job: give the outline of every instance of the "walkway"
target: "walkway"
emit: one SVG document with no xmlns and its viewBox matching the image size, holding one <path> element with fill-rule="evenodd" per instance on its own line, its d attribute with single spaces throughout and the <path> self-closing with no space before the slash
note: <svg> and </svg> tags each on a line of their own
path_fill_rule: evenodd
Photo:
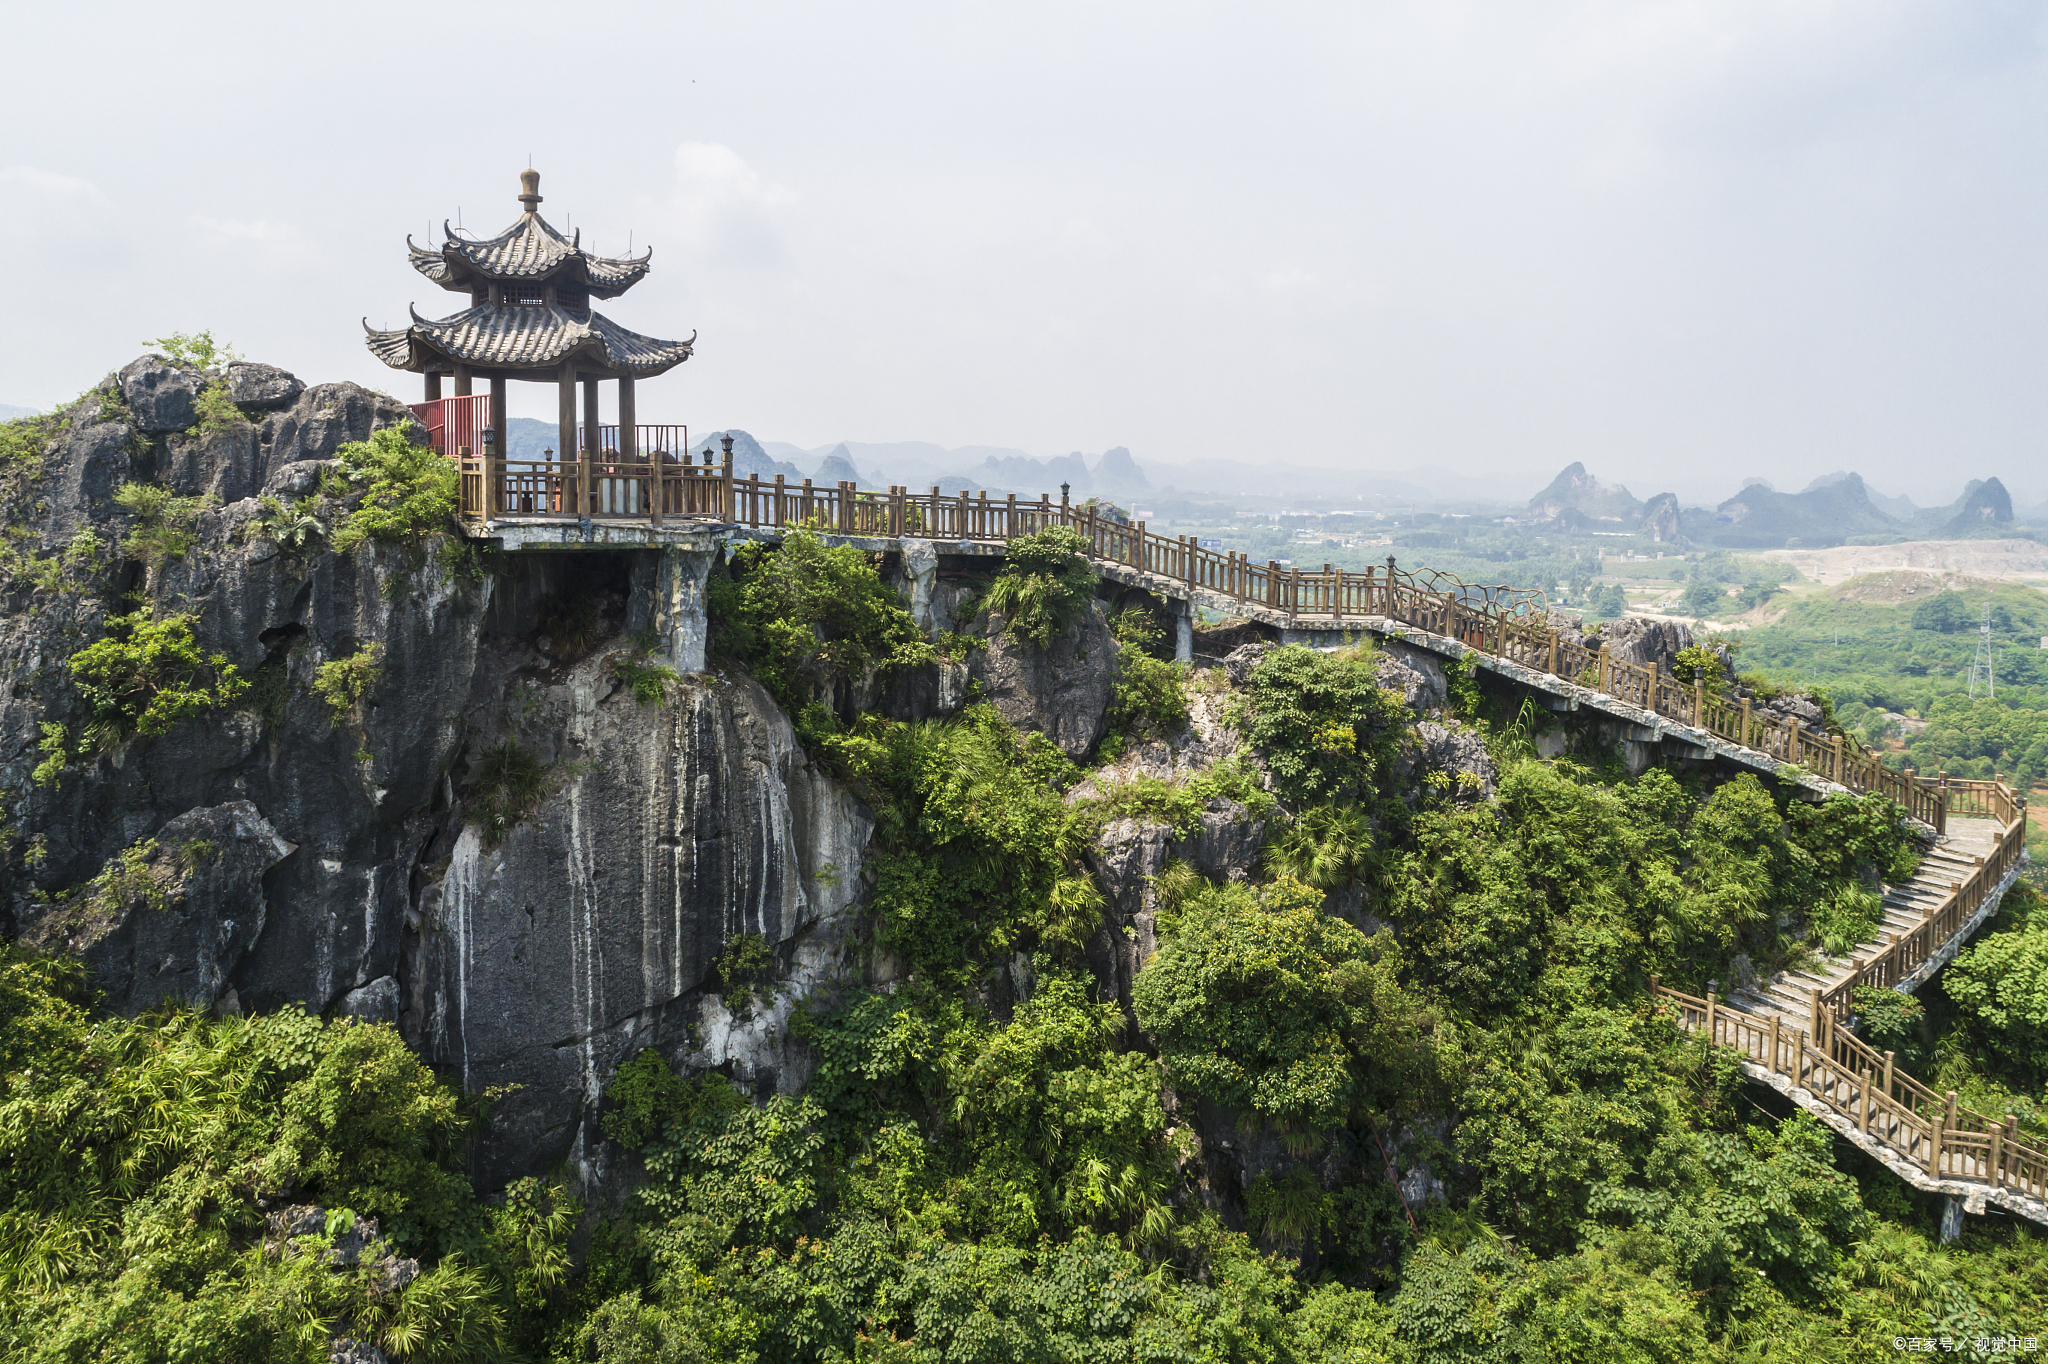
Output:
<svg viewBox="0 0 2048 1364">
<path fill-rule="evenodd" d="M 1932 976 L 1995 911 L 2024 861 L 2023 807 L 2008 787 L 1995 788 L 1971 806 L 1991 805 L 1994 817 L 1951 816 L 1946 839 L 1931 850 L 1910 882 L 1884 888 L 1884 919 L 1876 936 L 1846 958 L 1821 958 L 1813 970 L 1784 971 L 1726 996 L 1694 997 L 1651 981 L 1652 997 L 1673 1008 L 1683 1026 L 1742 1053 L 1745 1074 L 1778 1090 L 1916 1188 L 1950 1196 L 1954 1210 L 1981 1213 L 1993 1205 L 2048 1226 L 2048 1153 L 2019 1140 L 2015 1115 L 1995 1119 L 1960 1106 L 1955 1091 L 1937 1094 L 1897 1068 L 1893 1052 L 1879 1053 L 1849 1032 L 1855 987 L 1866 984 L 1910 993 Z M 1945 1222 L 1945 1236 L 1960 1228 L 1953 1217 Z"/>
</svg>

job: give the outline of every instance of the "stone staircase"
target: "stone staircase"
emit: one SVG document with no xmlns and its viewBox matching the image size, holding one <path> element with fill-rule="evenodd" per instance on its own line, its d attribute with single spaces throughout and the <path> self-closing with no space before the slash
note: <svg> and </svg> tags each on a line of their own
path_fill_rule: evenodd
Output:
<svg viewBox="0 0 2048 1364">
<path fill-rule="evenodd" d="M 1813 970 L 1788 970 L 1727 993 L 1724 1004 L 1765 1019 L 1776 1013 L 1785 1028 L 1811 1030 L 1814 1013 L 1813 994 L 1829 995 L 1857 975 L 1859 964 L 1883 951 L 1893 939 L 1918 929 L 1945 902 L 1957 884 L 1966 880 L 1997 852 L 2001 825 L 1996 819 L 1950 816 L 1947 836 L 1928 851 L 1914 877 L 1902 884 L 1883 887 L 1883 920 L 1875 936 L 1844 957 L 1821 956 Z"/>
</svg>

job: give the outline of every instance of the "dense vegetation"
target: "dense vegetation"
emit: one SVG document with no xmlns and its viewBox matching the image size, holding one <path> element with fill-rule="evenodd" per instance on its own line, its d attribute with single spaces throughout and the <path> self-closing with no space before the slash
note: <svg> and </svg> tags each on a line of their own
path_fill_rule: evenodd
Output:
<svg viewBox="0 0 2048 1364">
<path fill-rule="evenodd" d="M 1628 1360 L 1892 1358 L 1892 1337 L 2022 1333 L 2048 1318 L 2048 1255 L 2027 1231 L 1977 1220 L 1958 1246 L 1934 1245 L 1934 1209 L 1644 1004 L 1648 973 L 1699 986 L 1751 960 L 1785 959 L 1868 912 L 1872 879 L 1911 860 L 1894 811 L 1875 800 L 1796 804 L 1752 776 L 1724 781 L 1540 760 L 1465 678 L 1453 703 L 1493 738 L 1497 792 L 1412 769 L 1413 719 L 1376 681 L 1371 652 L 1273 651 L 1232 704 L 1275 789 L 1228 765 L 1184 785 L 1132 782 L 1069 802 L 1083 769 L 979 705 L 941 723 L 844 716 L 824 703 L 840 682 L 931 655 L 866 558 L 798 535 L 747 556 L 713 594 L 720 644 L 807 719 L 804 740 L 875 812 L 867 897 L 876 940 L 909 975 L 800 1020 L 818 1062 L 804 1095 L 756 1102 L 718 1074 L 679 1076 L 653 1051 L 622 1067 L 604 1099 L 603 1128 L 645 1177 L 625 1207 L 603 1209 L 571 1264 L 567 1197 L 539 1181 L 481 1200 L 460 1173 L 462 1140 L 480 1117 L 379 1027 L 304 1018 L 96 1017 L 66 968 L 15 954 L 0 971 L 0 1342 L 26 1359 L 325 1359 L 334 1335 L 375 1343 L 393 1358 L 648 1361 Z M 1112 815 L 1141 812 L 1181 826 L 1224 794 L 1272 817 L 1266 870 L 1219 885 L 1174 862 L 1156 878 L 1158 947 L 1123 1009 L 1090 964 L 1106 928 L 1088 852 Z M 2047 955 L 2023 894 L 1925 1017 L 1885 1020 L 2017 1094 L 2036 1084 Z M 1124 722 L 1159 732 L 1176 722 L 1161 668 L 1126 684 Z M 384 1247 L 347 1265 L 328 1257 L 359 1219 L 377 1218 Z M 727 991 L 749 989 L 767 954 L 740 942 L 719 971 Z M 287 1237 L 265 1218 L 299 1204 L 326 1210 L 319 1227 Z M 375 682 L 371 659 L 333 686 L 337 712 Z M 419 1277 L 395 1283 L 395 1258 L 418 1259 Z"/>
</svg>

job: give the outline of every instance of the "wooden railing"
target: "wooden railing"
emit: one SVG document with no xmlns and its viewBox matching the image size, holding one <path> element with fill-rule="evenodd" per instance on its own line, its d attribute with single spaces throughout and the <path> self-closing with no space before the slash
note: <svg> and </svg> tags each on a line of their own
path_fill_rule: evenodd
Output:
<svg viewBox="0 0 2048 1364">
<path fill-rule="evenodd" d="M 1851 975 L 1827 991 L 1815 991 L 1814 1009 L 1833 1023 L 1845 1022 L 1853 1012 L 1852 992 L 1859 985 L 1894 988 L 1951 941 L 1998 890 L 2023 856 L 2025 840 L 2025 805 L 2019 794 L 2001 781 L 1950 781 L 1944 785 L 1949 807 L 1955 814 L 1995 819 L 2000 826 L 1992 854 L 1977 859 L 1977 864 L 1964 880 L 1952 882 L 1940 903 L 1926 912 L 1922 922 L 1907 932 L 1892 935 L 1883 948 L 1871 957 L 1854 957 Z"/>
<path fill-rule="evenodd" d="M 541 518 L 643 521 L 660 526 L 668 516 L 729 521 L 731 481 L 726 471 L 714 466 L 696 466 L 655 458 L 627 462 L 607 453 L 592 461 L 564 460 L 548 456 L 530 459 L 501 459 L 457 451 L 460 509 L 464 519 L 477 522 L 519 518 Z"/>
<path fill-rule="evenodd" d="M 1752 1063 L 1785 1077 L 1903 1161 L 1934 1178 L 2012 1190 L 2034 1199 L 2048 1199 L 2048 1153 L 2017 1140 L 2014 1114 L 1997 1121 L 1959 1105 L 1955 1091 L 1937 1094 L 1897 1068 L 1894 1052 L 1877 1053 L 1816 1004 L 1808 1029 L 1787 1029 L 1779 1015 L 1757 1016 L 1721 1005 L 1712 993 L 1702 999 L 1667 988 L 1651 977 L 1652 998 L 1673 1008 L 1682 1027 L 1704 1033 L 1715 1044 L 1732 1047 Z"/>
<path fill-rule="evenodd" d="M 1437 570 L 1400 570 L 1390 556 L 1384 568 L 1312 570 L 1201 548 L 1191 536 L 1167 537 L 1044 493 L 1035 501 L 1012 495 L 862 490 L 854 484 L 734 477 L 729 451 L 721 465 L 674 463 L 646 451 L 673 448 L 648 435 L 631 463 L 606 450 L 591 466 L 587 487 L 578 461 L 484 461 L 463 453 L 462 515 L 473 521 L 523 516 L 661 521 L 672 516 L 707 518 L 769 531 L 804 524 L 837 534 L 1001 542 L 1061 524 L 1079 531 L 1093 556 L 1310 628 L 1343 628 L 1344 622 L 1379 617 L 1456 639 L 1487 654 L 1567 680 L 1800 768 L 1854 791 L 1883 793 L 1939 833 L 1949 815 L 1990 809 L 1977 786 L 1890 769 L 1854 740 L 1755 712 L 1751 700 L 1728 700 L 1648 666 L 1616 660 L 1604 649 L 1586 647 L 1577 632 L 1552 629 L 1541 595 L 1529 589 L 1470 584 Z M 682 432 L 682 428 L 646 426 L 641 433 Z"/>
</svg>

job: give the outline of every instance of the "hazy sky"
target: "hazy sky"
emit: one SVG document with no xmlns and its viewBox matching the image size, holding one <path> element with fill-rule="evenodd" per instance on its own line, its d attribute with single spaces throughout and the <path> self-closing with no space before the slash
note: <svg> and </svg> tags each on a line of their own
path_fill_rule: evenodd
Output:
<svg viewBox="0 0 2048 1364">
<path fill-rule="evenodd" d="M 1434 465 L 1501 472 L 1523 497 L 1572 458 L 1635 490 L 1720 499 L 1752 475 L 1788 489 L 1841 466 L 1924 502 L 1954 498 L 1964 478 L 1999 474 L 2023 502 L 2048 497 L 2048 260 L 2048 10 L 2037 4 L 1706 0 L 1702 3 L 1142 4 L 94 4 L 10 6 L 0 119 L 0 247 L 13 264 L 0 335 L 0 401 L 44 405 L 73 395 L 166 330 L 207 328 L 309 380 L 354 378 L 416 400 L 420 381 L 372 361 L 359 329 L 458 306 L 406 266 L 402 241 L 450 218 L 492 233 L 516 218 L 517 172 L 533 157 L 550 219 L 607 253 L 653 244 L 654 274 L 606 312 L 658 337 L 701 333 L 695 359 L 642 389 L 641 416 L 813 445 L 838 438 L 1016 445 L 1041 455 L 1127 444 L 1142 462 L 1221 456 L 1406 470 Z M 514 414 L 553 415 L 551 391 L 515 385 Z"/>
</svg>

